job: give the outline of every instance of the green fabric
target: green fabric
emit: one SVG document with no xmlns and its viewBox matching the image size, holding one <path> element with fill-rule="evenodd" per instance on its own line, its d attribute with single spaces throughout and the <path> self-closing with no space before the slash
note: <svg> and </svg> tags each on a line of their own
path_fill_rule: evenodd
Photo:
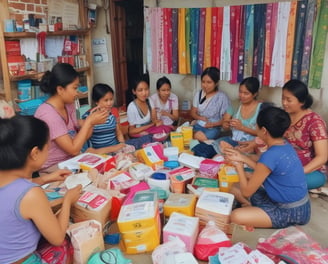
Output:
<svg viewBox="0 0 328 264">
<path fill-rule="evenodd" d="M 101 252 L 96 253 L 92 255 L 89 259 L 87 263 L 90 264 L 129 264 L 133 262 L 129 259 L 125 258 L 119 248 L 112 248 L 112 249 L 108 249 Z"/>
<path fill-rule="evenodd" d="M 185 31 L 186 55 L 186 64 L 187 74 L 189 74 L 191 73 L 190 60 L 191 56 L 190 55 L 190 48 L 191 44 L 190 39 L 190 22 L 191 24 L 190 15 L 190 8 L 186 8 L 185 23 Z"/>
<path fill-rule="evenodd" d="M 45 262 L 42 262 L 41 258 L 36 254 L 34 254 L 32 255 L 21 264 L 42 264 Z"/>
<path fill-rule="evenodd" d="M 316 22 L 314 34 L 315 34 L 314 39 L 314 43 L 313 52 L 310 70 L 309 85 L 310 88 L 316 88 L 321 89 L 321 81 L 323 69 L 323 65 L 325 49 L 326 43 L 328 19 L 328 0 L 322 0 L 320 5 L 318 5 L 318 12 L 319 16 Z"/>
</svg>

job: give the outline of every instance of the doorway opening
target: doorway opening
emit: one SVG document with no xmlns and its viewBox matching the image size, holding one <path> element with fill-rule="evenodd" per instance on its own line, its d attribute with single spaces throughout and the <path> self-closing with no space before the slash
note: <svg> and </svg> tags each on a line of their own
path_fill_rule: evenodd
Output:
<svg viewBox="0 0 328 264">
<path fill-rule="evenodd" d="M 111 37 L 113 52 L 113 60 L 116 95 L 116 99 L 118 106 L 126 106 L 131 100 L 131 90 L 137 77 L 143 73 L 143 33 L 144 25 L 143 4 L 143 0 L 110 0 L 110 17 Z"/>
</svg>

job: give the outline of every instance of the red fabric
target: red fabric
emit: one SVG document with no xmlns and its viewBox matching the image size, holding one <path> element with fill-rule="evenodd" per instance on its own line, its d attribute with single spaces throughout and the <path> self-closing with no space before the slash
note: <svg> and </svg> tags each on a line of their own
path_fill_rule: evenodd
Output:
<svg viewBox="0 0 328 264">
<path fill-rule="evenodd" d="M 231 45 L 230 44 L 231 56 L 231 71 L 232 73 L 230 82 L 233 83 L 237 83 L 238 70 L 238 66 L 239 46 L 239 41 L 238 37 L 240 34 L 239 30 L 240 30 L 241 7 L 239 6 L 231 6 L 230 11 L 230 29 L 231 35 L 230 39 Z"/>
<path fill-rule="evenodd" d="M 223 241 L 223 242 L 212 244 L 196 244 L 194 250 L 194 254 L 197 259 L 204 261 L 208 261 L 209 256 L 213 256 L 217 254 L 220 247 L 231 247 L 232 245 L 231 241 Z"/>
<path fill-rule="evenodd" d="M 117 119 L 119 116 L 119 112 L 117 108 L 116 107 L 112 107 L 111 112 Z"/>
<path fill-rule="evenodd" d="M 278 3 L 275 3 L 271 4 L 267 4 L 266 23 L 266 27 L 265 48 L 264 60 L 263 81 L 263 85 L 269 85 L 270 81 L 271 62 L 274 43 L 275 37 L 277 19 L 278 7 Z"/>
<path fill-rule="evenodd" d="M 256 248 L 264 254 L 271 258 L 277 264 L 281 260 L 285 260 L 289 263 L 307 264 L 309 263 L 314 264 L 318 264 L 327 263 L 328 259 L 328 250 L 321 247 L 321 245 L 312 238 L 305 233 L 299 228 L 294 226 L 293 226 L 280 230 L 274 233 L 268 238 L 264 241 L 257 244 Z"/>
<path fill-rule="evenodd" d="M 172 73 L 172 9 L 170 8 L 165 8 L 163 9 L 164 17 L 164 61 L 164 71 L 168 73 Z"/>
<path fill-rule="evenodd" d="M 303 166 L 310 162 L 315 156 L 313 142 L 315 141 L 327 139 L 327 128 L 325 123 L 323 119 L 319 115 L 314 112 L 310 112 L 304 116 L 295 124 L 289 127 L 284 136 L 287 140 L 295 149 L 303 165 Z M 320 171 L 325 172 L 325 166 L 320 167 Z"/>
<path fill-rule="evenodd" d="M 216 62 L 215 66 L 219 69 L 220 69 L 220 62 L 221 52 L 222 40 L 222 36 L 223 18 L 223 7 L 218 7 L 218 14 L 217 12 L 218 17 L 217 24 L 218 29 L 217 36 L 217 53 Z"/>
<path fill-rule="evenodd" d="M 150 134 L 162 133 L 165 132 L 163 133 L 168 133 L 172 131 L 174 127 L 166 125 L 162 125 L 160 126 L 153 126 L 147 129 L 146 131 Z"/>
<path fill-rule="evenodd" d="M 216 59 L 218 55 L 218 51 L 217 47 L 218 43 L 218 9 L 219 8 L 216 7 L 212 8 L 212 21 L 211 44 L 211 65 L 217 67 L 216 64 Z"/>
<path fill-rule="evenodd" d="M 73 259 L 74 250 L 70 240 L 68 236 L 66 236 L 65 240 L 61 246 L 54 246 L 50 244 L 50 243 L 43 239 L 40 242 L 37 251 L 40 255 L 42 260 L 46 263 L 51 264 L 67 264 L 72 263 Z"/>
</svg>

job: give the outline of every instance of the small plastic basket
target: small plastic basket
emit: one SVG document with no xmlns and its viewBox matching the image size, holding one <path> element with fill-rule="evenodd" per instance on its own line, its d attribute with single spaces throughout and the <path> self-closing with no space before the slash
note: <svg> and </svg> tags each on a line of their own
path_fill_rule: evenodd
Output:
<svg viewBox="0 0 328 264">
<path fill-rule="evenodd" d="M 18 103 L 17 102 L 18 108 L 18 110 L 19 114 L 24 115 L 34 115 L 34 114 L 39 106 L 48 98 L 46 95 L 45 97 L 41 97 L 39 98 L 26 101 Z"/>
</svg>

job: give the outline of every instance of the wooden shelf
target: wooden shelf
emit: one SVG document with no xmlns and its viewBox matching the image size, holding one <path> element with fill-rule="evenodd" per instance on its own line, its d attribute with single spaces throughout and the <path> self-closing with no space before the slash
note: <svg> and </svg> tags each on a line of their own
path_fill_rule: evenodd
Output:
<svg viewBox="0 0 328 264">
<path fill-rule="evenodd" d="M 4 38 L 8 40 L 11 40 L 25 38 L 36 38 L 38 32 L 4 32 Z M 53 32 L 46 32 L 46 35 L 49 36 L 56 36 L 75 35 L 85 35 L 91 30 L 89 29 L 80 29 L 78 30 L 65 30 Z"/>
<path fill-rule="evenodd" d="M 36 72 L 34 73 L 27 74 L 23 75 L 19 75 L 15 76 L 10 75 L 10 81 L 18 81 L 26 79 L 38 80 L 42 77 L 44 73 L 42 72 Z"/>
<path fill-rule="evenodd" d="M 9 0 L 0 1 L 0 5 L 3 9 L 0 13 L 0 60 L 2 72 L 0 78 L 3 82 L 5 100 L 14 103 L 14 99 L 17 93 L 17 81 L 26 80 L 24 79 L 40 80 L 44 74 L 44 72 L 30 71 L 23 75 L 11 75 L 9 70 L 5 43 L 7 40 L 36 39 L 39 32 L 3 32 L 3 21 L 9 18 L 10 12 L 8 4 Z M 88 25 L 88 15 L 87 10 L 85 7 L 84 0 L 74 0 L 78 5 L 78 9 L 76 10 L 79 16 L 79 28 L 71 28 L 68 30 L 64 30 L 53 32 L 45 32 L 46 36 L 50 40 L 54 40 L 50 37 L 61 36 L 80 36 L 84 50 L 85 59 L 88 64 L 88 67 L 76 68 L 76 72 L 83 73 L 81 75 L 85 76 L 85 85 L 89 88 L 93 86 L 93 78 L 92 49 L 91 29 Z M 85 95 L 78 96 L 84 100 L 89 100 L 89 92 Z"/>
<path fill-rule="evenodd" d="M 18 81 L 26 79 L 39 80 L 43 76 L 44 72 L 34 72 L 32 73 L 31 73 L 23 75 L 11 76 L 10 74 L 10 81 Z M 89 70 L 89 67 L 83 67 L 81 68 L 76 68 L 75 70 L 78 72 L 85 72 Z"/>
</svg>

